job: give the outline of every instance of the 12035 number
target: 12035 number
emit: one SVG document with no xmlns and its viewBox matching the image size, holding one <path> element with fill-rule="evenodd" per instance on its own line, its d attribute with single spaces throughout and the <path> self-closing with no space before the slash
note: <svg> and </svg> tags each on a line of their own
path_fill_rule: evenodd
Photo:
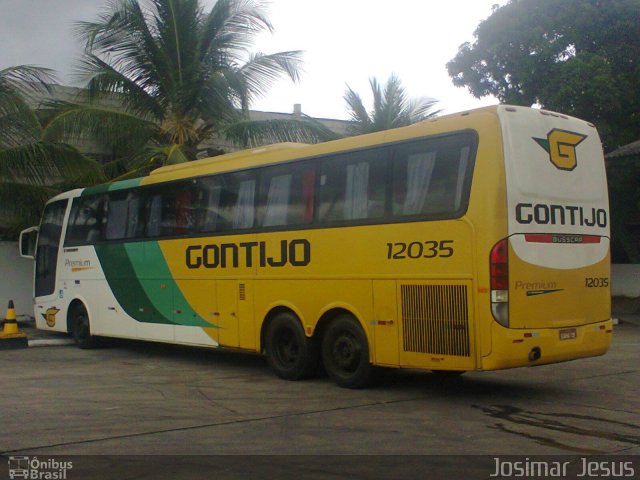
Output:
<svg viewBox="0 0 640 480">
<path fill-rule="evenodd" d="M 442 240 L 440 241 L 427 241 L 421 242 L 417 241 L 409 243 L 400 242 L 392 243 L 387 243 L 387 258 L 395 260 L 402 259 L 437 258 L 435 257 L 446 258 L 451 257 L 454 253 L 453 240 Z"/>
<path fill-rule="evenodd" d="M 600 278 L 589 277 L 585 278 L 585 287 L 590 288 L 601 288 L 608 287 L 609 285 L 609 278 L 604 277 Z"/>
</svg>

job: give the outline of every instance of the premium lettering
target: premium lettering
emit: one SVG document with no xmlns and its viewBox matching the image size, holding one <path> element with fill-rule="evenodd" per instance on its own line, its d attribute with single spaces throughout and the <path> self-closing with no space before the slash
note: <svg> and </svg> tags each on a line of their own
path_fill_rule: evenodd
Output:
<svg viewBox="0 0 640 480">
<path fill-rule="evenodd" d="M 289 265 L 296 267 L 302 267 L 308 265 L 311 260 L 311 247 L 309 241 L 305 239 L 295 239 L 290 241 L 281 239 L 278 243 L 256 242 L 228 243 L 200 245 L 188 245 L 185 251 L 186 266 L 191 269 L 204 268 L 229 268 L 252 267 L 256 264 L 261 267 L 282 267 Z"/>
</svg>

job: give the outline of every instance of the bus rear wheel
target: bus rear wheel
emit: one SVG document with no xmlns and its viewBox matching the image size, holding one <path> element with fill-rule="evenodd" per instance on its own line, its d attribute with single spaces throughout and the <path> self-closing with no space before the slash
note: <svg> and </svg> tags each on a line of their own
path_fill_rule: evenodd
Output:
<svg viewBox="0 0 640 480">
<path fill-rule="evenodd" d="M 328 327 L 323 337 L 322 344 L 322 357 L 325 369 L 330 378 L 338 385 L 345 388 L 361 388 L 370 384 L 373 379 L 374 369 L 369 360 L 369 349 L 366 335 L 359 323 L 354 317 L 345 314 L 337 317 Z"/>
<path fill-rule="evenodd" d="M 273 371 L 281 378 L 288 380 L 298 380 L 310 377 L 316 372 L 319 359 L 318 349 L 314 340 L 306 337 L 302 326 L 298 318 L 290 312 L 283 312 L 273 318 L 267 328 L 265 340 L 265 345 L 268 362 Z"/>
<path fill-rule="evenodd" d="M 90 329 L 90 323 L 88 314 L 85 305 L 79 304 L 74 309 L 71 318 L 72 335 L 76 345 L 82 349 L 87 349 L 96 348 L 98 345 L 98 341 L 96 337 L 92 336 Z"/>
</svg>

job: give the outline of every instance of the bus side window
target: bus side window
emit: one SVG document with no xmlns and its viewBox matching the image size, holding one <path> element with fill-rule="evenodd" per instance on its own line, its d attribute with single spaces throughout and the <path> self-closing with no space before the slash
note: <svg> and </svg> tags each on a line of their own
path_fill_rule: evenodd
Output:
<svg viewBox="0 0 640 480">
<path fill-rule="evenodd" d="M 372 219 L 381 218 L 385 215 L 386 187 L 387 149 L 377 149 L 376 150 L 360 152 L 356 154 L 342 155 L 328 159 L 323 162 L 320 178 L 319 222 L 325 222 Z"/>
<path fill-rule="evenodd" d="M 298 165 L 287 165 L 267 168 L 261 175 L 259 201 L 257 212 L 258 225 L 263 227 L 286 226 L 305 225 L 313 222 L 315 178 L 315 168 L 313 164 L 306 163 Z"/>
<path fill-rule="evenodd" d="M 142 203 L 139 191 L 115 191 L 108 194 L 107 219 L 105 236 L 107 240 L 112 240 L 142 237 L 144 224 L 141 221 L 141 209 Z"/>
<path fill-rule="evenodd" d="M 185 183 L 184 185 L 180 185 L 180 187 L 184 186 L 184 189 L 180 188 L 175 192 L 175 222 L 176 222 L 174 234 L 183 235 L 192 232 L 195 221 L 195 213 L 193 207 L 193 191 L 189 188 L 191 184 Z"/>
<path fill-rule="evenodd" d="M 147 195 L 146 236 L 151 237 L 168 237 L 188 234 L 193 232 L 195 223 L 195 214 L 193 206 L 193 182 L 184 181 L 149 188 Z"/>
<path fill-rule="evenodd" d="M 105 195 L 93 195 L 95 196 L 81 197 L 74 200 L 67 229 L 65 244 L 74 245 L 90 244 L 104 239 L 106 219 L 105 210 Z"/>
<path fill-rule="evenodd" d="M 434 219 L 455 217 L 466 204 L 468 199 L 470 155 L 473 138 L 466 135 L 457 135 L 405 144 L 394 148 L 392 191 L 392 214 L 397 217 L 421 216 Z"/>
<path fill-rule="evenodd" d="M 146 236 L 151 238 L 160 236 L 161 206 L 162 199 L 160 193 L 156 191 L 158 189 L 148 190 L 147 202 L 146 225 Z"/>
<path fill-rule="evenodd" d="M 223 221 L 223 230 L 231 229 L 236 230 L 249 229 L 254 226 L 255 210 L 255 198 L 256 182 L 255 173 L 251 171 L 249 172 L 240 172 L 221 175 L 222 187 L 220 194 L 219 213 Z"/>
<path fill-rule="evenodd" d="M 392 210 L 394 215 L 414 215 L 422 213 L 426 202 L 427 196 L 430 191 L 431 182 L 436 161 L 437 152 L 421 152 L 417 153 L 410 153 L 394 159 L 393 205 Z"/>
<path fill-rule="evenodd" d="M 222 188 L 222 184 L 219 176 L 209 176 L 196 179 L 195 184 L 195 231 L 201 233 L 211 233 L 225 229 L 225 221 L 220 211 L 220 200 Z"/>
</svg>

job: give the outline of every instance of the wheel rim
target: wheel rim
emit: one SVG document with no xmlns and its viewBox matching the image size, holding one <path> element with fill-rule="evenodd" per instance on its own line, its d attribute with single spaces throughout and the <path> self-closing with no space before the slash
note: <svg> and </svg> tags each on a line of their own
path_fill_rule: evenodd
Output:
<svg viewBox="0 0 640 480">
<path fill-rule="evenodd" d="M 278 333 L 275 340 L 274 350 L 277 361 L 282 365 L 288 367 L 295 365 L 298 360 L 300 353 L 300 347 L 296 339 L 294 332 L 289 329 L 283 328 Z"/>
<path fill-rule="evenodd" d="M 352 373 L 356 371 L 360 363 L 360 359 L 362 350 L 357 338 L 350 332 L 342 331 L 336 338 L 331 350 L 333 362 L 340 371 L 347 373 Z"/>
</svg>

